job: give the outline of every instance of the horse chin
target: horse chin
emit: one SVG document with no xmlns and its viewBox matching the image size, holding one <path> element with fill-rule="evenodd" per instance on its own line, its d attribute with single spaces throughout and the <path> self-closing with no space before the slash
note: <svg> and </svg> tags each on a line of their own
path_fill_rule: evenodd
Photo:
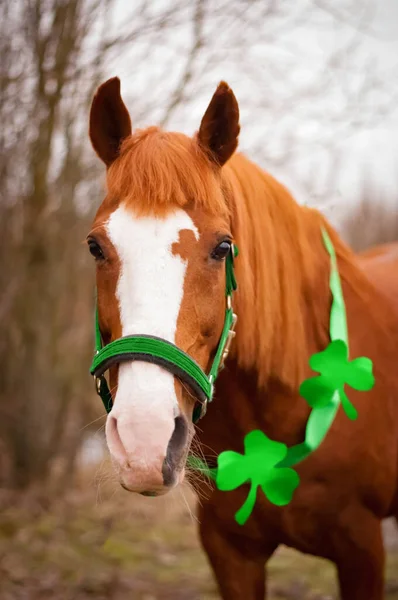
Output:
<svg viewBox="0 0 398 600">
<path fill-rule="evenodd" d="M 120 484 L 123 489 L 131 493 L 137 493 L 143 496 L 148 497 L 157 497 L 165 495 L 175 488 L 179 485 L 183 483 L 185 476 L 185 470 L 184 468 L 174 475 L 173 481 L 170 485 L 154 486 L 144 490 L 131 487 L 125 482 L 120 478 Z"/>
</svg>

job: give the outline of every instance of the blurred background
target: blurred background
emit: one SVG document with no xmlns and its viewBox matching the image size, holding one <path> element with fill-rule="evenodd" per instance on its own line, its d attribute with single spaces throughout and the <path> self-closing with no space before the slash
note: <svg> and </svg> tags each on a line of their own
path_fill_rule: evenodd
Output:
<svg viewBox="0 0 398 600">
<path fill-rule="evenodd" d="M 103 198 L 104 169 L 90 148 L 87 134 L 89 107 L 95 88 L 108 77 L 119 75 L 123 94 L 135 127 L 156 124 L 193 134 L 220 79 L 232 85 L 241 107 L 240 149 L 284 182 L 300 202 L 319 207 L 355 250 L 398 238 L 398 2 L 391 0 L 133 0 L 4 0 L 0 5 L 0 490 L 0 600 L 167 599 L 217 599 L 216 589 L 196 535 L 195 502 L 188 487 L 162 499 L 136 498 L 120 489 L 109 468 L 103 442 L 104 413 L 88 372 L 93 350 L 94 267 L 84 243 L 94 212 Z M 336 597 L 333 570 L 329 564 L 282 548 L 271 561 L 271 599 L 322 599 Z M 388 551 L 386 599 L 398 599 L 398 539 L 391 523 L 384 524 Z"/>
</svg>

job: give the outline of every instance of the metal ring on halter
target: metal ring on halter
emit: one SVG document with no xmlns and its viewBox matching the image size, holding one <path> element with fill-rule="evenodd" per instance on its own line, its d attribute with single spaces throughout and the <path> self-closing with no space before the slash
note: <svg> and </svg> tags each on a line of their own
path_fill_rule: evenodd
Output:
<svg viewBox="0 0 398 600">
<path fill-rule="evenodd" d="M 211 385 L 211 389 L 209 399 L 207 398 L 202 401 L 201 406 L 200 418 L 203 418 L 207 412 L 208 402 L 212 400 L 213 393 L 214 389 L 214 377 L 210 373 L 209 377 L 209 381 Z"/>
<path fill-rule="evenodd" d="M 207 411 L 208 400 L 207 399 L 203 401 L 201 405 L 200 418 L 203 418 L 205 415 Z"/>
<path fill-rule="evenodd" d="M 224 368 L 224 365 L 229 353 L 232 341 L 236 335 L 235 328 L 237 320 L 237 316 L 234 312 L 233 314 L 233 318 L 224 349 L 220 363 L 220 370 Z"/>
<path fill-rule="evenodd" d="M 99 396 L 100 395 L 100 391 L 101 383 L 100 377 L 97 377 L 95 374 L 94 376 L 94 380 L 96 392 Z"/>
</svg>

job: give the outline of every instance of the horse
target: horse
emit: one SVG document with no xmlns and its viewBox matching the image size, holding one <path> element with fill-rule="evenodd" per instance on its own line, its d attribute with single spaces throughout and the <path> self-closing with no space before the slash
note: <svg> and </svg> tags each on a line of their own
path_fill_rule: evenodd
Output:
<svg viewBox="0 0 398 600">
<path fill-rule="evenodd" d="M 150 496 L 165 494 L 185 480 L 187 455 L 193 439 L 210 468 L 224 450 L 242 451 L 245 434 L 256 429 L 289 446 L 302 442 L 310 408 L 298 392 L 301 381 L 312 374 L 308 357 L 326 347 L 329 340 L 329 315 L 331 307 L 330 264 L 320 231 L 324 228 L 334 245 L 346 308 L 351 357 L 366 355 L 372 359 L 376 385 L 368 393 L 348 392 L 358 412 L 358 419 L 350 422 L 340 408 L 322 445 L 296 467 L 301 481 L 288 505 L 276 506 L 260 493 L 250 518 L 242 527 L 233 518 L 247 495 L 247 484 L 226 493 L 198 473 L 192 481 L 200 500 L 198 507 L 199 536 L 224 600 L 262 600 L 266 594 L 266 564 L 280 544 L 332 561 L 336 567 L 342 600 L 383 600 L 385 556 L 380 522 L 391 515 L 398 519 L 398 372 L 396 365 L 398 334 L 398 303 L 393 301 L 398 291 L 397 262 L 394 256 L 380 264 L 380 254 L 356 256 L 318 210 L 299 204 L 281 183 L 236 150 L 240 131 L 238 102 L 228 84 L 220 82 L 193 137 L 155 127 L 134 131 L 120 92 L 120 81 L 116 76 L 101 85 L 92 100 L 89 133 L 93 148 L 106 167 L 107 194 L 99 208 L 87 239 L 90 252 L 95 257 L 99 331 L 104 345 L 135 333 L 153 336 L 174 344 L 207 371 L 213 359 L 223 330 L 225 311 L 226 262 L 235 244 L 240 250 L 234 264 L 238 287 L 233 300 L 238 320 L 229 356 L 215 384 L 214 400 L 195 428 L 191 420 L 198 399 L 181 377 L 157 363 L 137 360 L 111 364 L 109 374 L 112 407 L 106 421 L 106 441 L 121 484 L 126 490 Z"/>
</svg>

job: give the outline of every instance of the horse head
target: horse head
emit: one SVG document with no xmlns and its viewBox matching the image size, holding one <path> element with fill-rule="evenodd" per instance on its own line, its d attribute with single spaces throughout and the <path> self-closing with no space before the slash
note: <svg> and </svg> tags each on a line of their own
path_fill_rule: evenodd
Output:
<svg viewBox="0 0 398 600">
<path fill-rule="evenodd" d="M 129 114 L 120 94 L 120 80 L 114 77 L 99 87 L 93 101 L 90 116 L 90 136 L 93 147 L 107 168 L 107 194 L 98 211 L 87 239 L 90 252 L 95 257 L 99 333 L 105 346 L 121 338 L 141 335 L 168 343 L 185 353 L 206 373 L 214 358 L 225 326 L 226 312 L 226 262 L 233 252 L 233 234 L 231 220 L 230 188 L 223 176 L 223 168 L 237 147 L 239 131 L 239 110 L 234 94 L 227 84 L 220 83 L 204 115 L 197 134 L 191 138 L 179 133 L 170 133 L 154 127 L 139 131 L 133 131 Z M 106 423 L 107 443 L 122 486 L 129 490 L 149 495 L 165 493 L 183 480 L 185 463 L 194 430 L 192 418 L 199 399 L 184 379 L 158 361 L 138 360 L 116 361 L 109 366 L 109 381 L 112 404 Z"/>
</svg>

